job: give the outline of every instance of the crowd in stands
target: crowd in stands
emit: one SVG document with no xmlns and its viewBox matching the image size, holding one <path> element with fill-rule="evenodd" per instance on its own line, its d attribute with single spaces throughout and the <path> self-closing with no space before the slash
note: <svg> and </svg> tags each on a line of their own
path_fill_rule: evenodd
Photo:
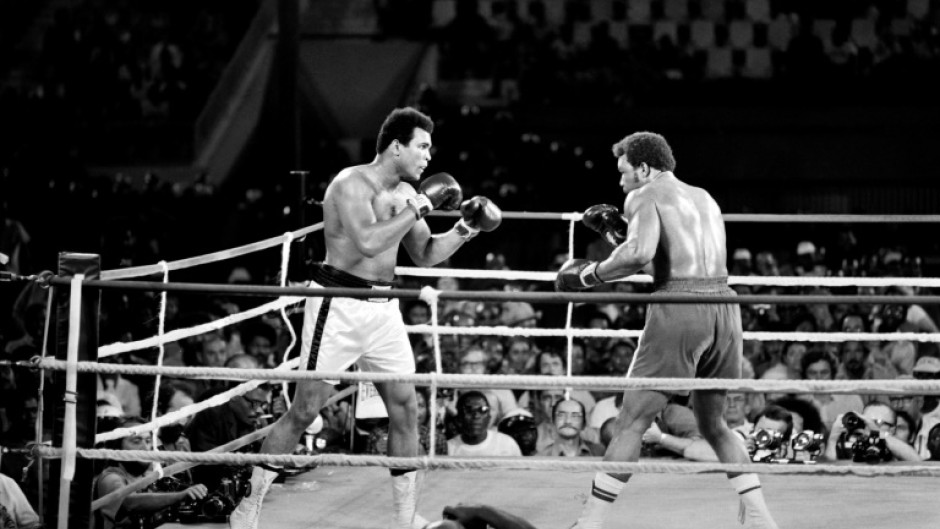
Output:
<svg viewBox="0 0 940 529">
<path fill-rule="evenodd" d="M 0 111 L 7 123 L 2 154 L 33 141 L 47 148 L 58 147 L 55 140 L 66 142 L 65 148 L 80 149 L 84 157 L 118 161 L 175 157 L 182 160 L 191 152 L 192 126 L 238 44 L 259 4 L 255 1 L 189 3 L 181 1 L 158 2 L 148 1 L 130 3 L 116 0 L 87 0 L 60 7 L 44 32 L 37 60 L 29 65 L 20 82 L 5 84 L 0 89 Z M 106 145 L 82 141 L 81 137 L 63 137 L 61 131 L 95 131 L 95 136 L 110 138 Z"/>
<path fill-rule="evenodd" d="M 491 80 L 493 95 L 517 99 L 528 104 L 569 104 L 630 107 L 640 104 L 710 101 L 725 104 L 762 101 L 764 105 L 786 104 L 786 100 L 856 102 L 867 101 L 876 93 L 884 95 L 899 78 L 934 88 L 916 87 L 903 93 L 927 96 L 938 86 L 937 64 L 940 59 L 940 8 L 928 1 L 807 2 L 760 0 L 646 0 L 501 1 L 434 2 L 433 27 L 440 32 L 442 78 L 454 80 Z M 776 81 L 771 84 L 727 84 L 728 80 Z"/>
</svg>

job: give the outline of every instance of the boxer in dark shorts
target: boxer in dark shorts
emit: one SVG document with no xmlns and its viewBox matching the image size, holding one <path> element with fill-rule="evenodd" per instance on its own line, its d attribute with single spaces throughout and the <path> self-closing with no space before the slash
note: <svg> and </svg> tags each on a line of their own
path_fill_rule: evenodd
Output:
<svg viewBox="0 0 940 529">
<path fill-rule="evenodd" d="M 642 132 L 631 134 L 613 146 L 623 191 L 627 194 L 622 215 L 615 206 L 603 204 L 586 209 L 582 221 L 615 247 L 609 258 L 602 261 L 571 259 L 562 266 L 556 278 L 556 289 L 563 291 L 582 290 L 645 270 L 653 276 L 656 295 L 674 294 L 728 297 L 735 295 L 727 286 L 727 250 L 723 217 L 717 204 L 707 191 L 681 182 L 674 173 L 675 160 L 666 139 L 656 133 Z M 740 308 L 734 303 L 669 304 L 652 302 L 635 356 L 627 377 L 740 378 L 742 357 Z M 666 391 L 636 390 L 626 392 L 616 424 L 617 433 L 607 448 L 605 461 L 638 461 L 643 435 L 670 399 Z M 747 464 L 751 462 L 743 444 L 724 422 L 725 390 L 694 390 L 690 401 L 701 433 L 721 462 Z M 575 525 L 578 529 L 599 529 L 630 475 L 597 473 L 583 510 Z M 777 529 L 766 505 L 756 473 L 728 473 L 729 478 L 740 499 L 739 521 L 750 529 Z"/>
<path fill-rule="evenodd" d="M 652 303 L 648 306 L 644 331 L 627 375 L 628 378 L 723 378 L 736 379 L 741 377 L 741 353 L 743 345 L 739 305 L 730 304 L 662 304 Z M 689 278 L 671 280 L 656 286 L 653 294 L 672 294 L 736 296 L 735 291 L 728 287 L 726 278 Z M 690 391 L 677 391 L 678 394 L 687 395 Z"/>
</svg>

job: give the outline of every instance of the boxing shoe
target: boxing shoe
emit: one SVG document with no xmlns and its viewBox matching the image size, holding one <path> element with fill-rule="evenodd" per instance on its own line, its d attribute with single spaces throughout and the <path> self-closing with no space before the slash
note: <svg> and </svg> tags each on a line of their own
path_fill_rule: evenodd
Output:
<svg viewBox="0 0 940 529">
<path fill-rule="evenodd" d="M 739 506 L 738 521 L 743 525 L 745 529 L 778 529 L 778 527 L 768 512 L 749 507 L 742 499 Z"/>
<path fill-rule="evenodd" d="M 257 529 L 263 500 L 271 485 L 278 476 L 277 472 L 256 466 L 252 470 L 252 474 L 250 480 L 251 490 L 248 496 L 244 497 L 229 517 L 229 529 Z"/>
</svg>

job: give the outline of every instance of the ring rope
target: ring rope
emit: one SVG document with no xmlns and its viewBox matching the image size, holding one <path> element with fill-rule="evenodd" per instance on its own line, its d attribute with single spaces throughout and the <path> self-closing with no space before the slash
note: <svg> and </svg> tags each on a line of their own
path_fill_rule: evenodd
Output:
<svg viewBox="0 0 940 529">
<path fill-rule="evenodd" d="M 340 380 L 346 382 L 399 382 L 427 386 L 433 382 L 442 387 L 471 388 L 543 389 L 570 387 L 574 389 L 617 390 L 650 390 L 671 391 L 694 390 L 725 390 L 745 392 L 857 394 L 902 394 L 929 395 L 940 394 L 940 380 L 793 380 L 725 379 L 648 378 L 598 377 L 562 377 L 531 375 L 410 374 L 390 373 L 297 371 L 262 369 L 241 369 L 206 367 L 152 366 L 129 364 L 101 364 L 89 361 L 80 361 L 73 366 L 79 372 L 153 375 L 160 372 L 167 376 L 213 379 L 297 381 L 306 380 Z M 61 370 L 66 368 L 66 361 L 48 358 L 37 363 L 39 368 Z"/>
<path fill-rule="evenodd" d="M 249 379 L 247 381 L 225 391 L 217 394 L 205 400 L 185 406 L 175 411 L 156 418 L 150 422 L 127 428 L 118 428 L 95 436 L 95 442 L 98 443 L 151 432 L 156 432 L 160 427 L 165 426 L 194 415 L 206 409 L 222 405 L 234 398 L 245 394 L 262 385 L 264 381 Z M 283 363 L 270 371 L 278 371 L 294 369 L 299 363 L 299 357 Z M 238 368 L 231 371 L 240 371 Z M 112 364 L 98 364 L 102 365 L 114 365 Z"/>
<path fill-rule="evenodd" d="M 233 258 L 274 247 L 282 243 L 285 236 L 281 235 L 260 241 L 229 249 L 166 263 L 170 270 L 180 270 Z M 101 271 L 101 280 L 115 280 L 154 275 L 160 273 L 163 268 L 158 264 Z M 320 222 L 310 226 L 291 232 L 292 238 L 296 240 L 310 233 L 322 229 L 324 223 Z"/>
<path fill-rule="evenodd" d="M 728 281 L 729 285 L 766 286 L 851 287 L 875 287 L 898 286 L 934 288 L 940 288 L 940 278 L 906 277 L 829 277 L 803 276 L 751 276 L 729 276 Z M 512 281 L 529 281 L 554 282 L 558 272 L 536 271 L 457 269 L 453 268 L 427 268 L 398 266 L 395 270 L 396 275 L 415 277 L 452 277 L 460 279 L 502 279 Z M 608 282 L 624 282 L 640 284 L 651 284 L 653 280 L 652 276 L 645 274 L 637 274 Z"/>
<path fill-rule="evenodd" d="M 742 213 L 724 213 L 722 218 L 727 222 L 781 223 L 785 222 L 802 223 L 940 223 L 940 215 L 850 214 L 764 214 Z M 580 220 L 584 214 L 580 212 L 508 212 L 503 212 L 503 219 L 536 220 Z M 441 211 L 435 210 L 428 215 L 438 217 L 454 217 L 459 216 L 460 212 Z"/>
<path fill-rule="evenodd" d="M 223 328 L 303 301 L 303 297 L 284 297 L 240 313 L 233 314 L 217 320 L 187 328 L 173 330 L 161 336 L 156 336 L 145 339 L 129 342 L 119 342 L 99 347 L 98 352 L 98 357 L 103 358 L 131 351 L 139 350 L 174 342 Z"/>
<path fill-rule="evenodd" d="M 589 460 L 585 458 L 464 458 L 396 457 L 365 455 L 325 454 L 309 456 L 284 454 L 205 453 L 190 452 L 94 449 L 77 449 L 77 455 L 87 459 L 107 459 L 123 461 L 164 461 L 218 464 L 251 465 L 266 464 L 284 466 L 328 466 L 414 468 L 433 470 L 468 470 L 491 469 L 526 470 L 598 471 L 613 473 L 649 473 L 694 474 L 728 472 L 774 474 L 814 474 L 853 475 L 866 477 L 891 476 L 940 477 L 940 465 L 891 465 L 771 464 L 652 461 L 636 462 L 620 462 Z M 48 447 L 37 447 L 36 452 L 43 457 L 55 457 L 61 453 L 60 449 Z"/>
<path fill-rule="evenodd" d="M 92 503 L 92 510 L 96 510 L 112 501 L 120 500 L 132 493 L 144 489 L 161 477 L 159 472 L 151 472 L 124 487 L 99 498 Z M 274 425 L 272 424 L 258 430 L 254 431 L 222 445 L 210 449 L 207 453 L 220 453 L 231 452 L 255 442 L 266 437 Z M 356 392 L 357 388 L 353 385 L 336 393 L 326 400 L 323 407 L 329 406 Z M 170 476 L 196 466 L 198 463 L 188 463 L 180 462 L 172 465 L 163 470 L 163 475 Z"/>
<path fill-rule="evenodd" d="M 646 294 L 615 292 L 511 292 L 468 290 L 442 291 L 437 295 L 443 299 L 460 299 L 482 301 L 522 301 L 538 303 L 635 303 L 684 304 L 895 304 L 901 305 L 922 304 L 940 304 L 940 296 L 866 295 L 742 295 L 737 296 L 670 294 Z M 166 283 L 139 281 L 117 281 L 83 280 L 83 288 L 136 290 L 141 291 L 208 292 L 220 295 L 258 296 L 281 297 L 285 296 L 367 298 L 375 296 L 370 289 L 344 287 L 303 287 L 299 286 L 281 287 L 273 285 L 244 285 L 197 283 Z M 396 298 L 419 298 L 422 292 L 417 289 L 390 289 L 383 292 L 383 297 Z M 49 282 L 54 285 L 68 285 L 70 279 L 66 277 L 54 277 Z"/>
<path fill-rule="evenodd" d="M 747 341 L 791 341 L 814 342 L 874 341 L 940 342 L 940 333 L 916 333 L 906 332 L 884 333 L 827 332 L 793 332 L 745 331 L 742 338 Z M 576 337 L 619 338 L 636 338 L 642 335 L 642 330 L 614 329 L 582 329 L 493 326 L 444 326 L 440 333 L 448 335 L 473 335 L 539 337 L 565 337 L 570 335 Z M 405 326 L 409 332 L 419 334 L 431 332 L 433 326 L 426 324 Z"/>
</svg>

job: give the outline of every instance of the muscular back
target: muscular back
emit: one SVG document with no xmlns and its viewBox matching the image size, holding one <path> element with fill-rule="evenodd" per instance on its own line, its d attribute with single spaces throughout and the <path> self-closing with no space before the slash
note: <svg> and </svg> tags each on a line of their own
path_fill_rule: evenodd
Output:
<svg viewBox="0 0 940 529">
<path fill-rule="evenodd" d="M 405 200 L 416 193 L 407 183 L 399 183 L 391 189 L 379 184 L 380 180 L 372 167 L 366 165 L 348 168 L 341 172 L 328 186 L 324 199 L 324 231 L 326 250 L 326 263 L 349 273 L 368 279 L 388 281 L 394 277 L 399 245 L 406 232 L 391 233 L 387 230 L 377 231 L 405 208 Z"/>
<path fill-rule="evenodd" d="M 658 224 L 659 235 L 651 266 L 653 270 L 648 270 L 657 282 L 678 278 L 727 276 L 726 255 L 726 235 L 720 209 L 711 196 L 703 189 L 687 185 L 670 174 L 631 192 L 627 197 L 624 209 L 629 221 L 639 223 L 635 228 L 641 231 L 656 227 L 643 224 Z"/>
</svg>

